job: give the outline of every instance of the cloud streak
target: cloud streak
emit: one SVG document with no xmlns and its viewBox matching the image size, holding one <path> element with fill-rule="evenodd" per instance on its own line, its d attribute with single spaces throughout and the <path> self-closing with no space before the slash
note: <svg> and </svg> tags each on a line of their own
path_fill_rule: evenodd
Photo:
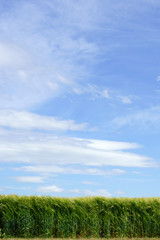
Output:
<svg viewBox="0 0 160 240">
<path fill-rule="evenodd" d="M 5 127 L 17 129 L 34 129 L 56 131 L 65 131 L 69 130 L 74 131 L 82 131 L 86 129 L 87 127 L 87 123 L 77 124 L 72 120 L 59 120 L 53 117 L 43 116 L 37 114 L 24 111 L 6 110 L 0 110 L 0 125 L 1 127 Z"/>
<path fill-rule="evenodd" d="M 37 139 L 34 133 L 33 137 L 30 136 L 29 138 L 20 134 L 19 136 L 15 137 L 14 141 L 5 138 L 5 137 L 1 139 L 0 144 L 0 156 L 1 162 L 17 162 L 22 163 L 43 165 L 46 164 L 53 165 L 57 165 L 76 164 L 86 166 L 110 166 L 133 167 L 146 167 L 153 166 L 154 164 L 152 159 L 146 156 L 136 154 L 126 150 L 138 147 L 138 145 L 134 143 L 116 142 L 101 140 L 87 139 L 58 136 L 44 135 L 46 134 L 37 135 Z"/>
<path fill-rule="evenodd" d="M 13 170 L 20 171 L 28 172 L 32 173 L 45 174 L 45 175 L 50 174 L 60 174 L 79 175 L 77 174 L 84 175 L 89 175 L 106 176 L 110 176 L 121 175 L 126 173 L 126 171 L 120 169 L 104 170 L 97 168 L 88 168 L 80 166 L 76 167 L 63 166 L 53 165 L 47 165 L 39 166 L 41 165 L 35 166 L 33 166 L 29 165 L 31 166 L 26 166 L 18 168 L 14 168 Z"/>
<path fill-rule="evenodd" d="M 60 193 L 64 191 L 63 189 L 55 185 L 50 185 L 52 186 L 42 186 L 37 188 L 36 191 L 42 193 L 46 193 L 44 194 L 48 193 L 51 194 L 56 193 Z"/>
<path fill-rule="evenodd" d="M 28 183 L 43 183 L 44 182 L 44 178 L 43 177 L 35 176 L 19 176 L 14 178 L 17 182 Z"/>
<path fill-rule="evenodd" d="M 157 129 L 159 128 L 160 120 L 160 106 L 158 105 L 156 106 L 140 110 L 134 113 L 123 116 L 117 117 L 114 119 L 113 120 L 111 124 L 116 128 L 120 128 L 126 126 L 136 126 L 144 129 L 149 128 L 150 130 L 152 125 L 152 130 Z"/>
</svg>

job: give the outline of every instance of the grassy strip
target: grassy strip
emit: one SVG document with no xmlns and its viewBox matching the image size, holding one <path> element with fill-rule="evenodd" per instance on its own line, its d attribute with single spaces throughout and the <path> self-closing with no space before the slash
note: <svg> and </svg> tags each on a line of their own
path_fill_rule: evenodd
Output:
<svg viewBox="0 0 160 240">
<path fill-rule="evenodd" d="M 126 239 L 123 237 L 135 237 L 139 238 L 146 237 L 160 237 L 160 198 L 138 199 L 124 199 L 95 197 L 91 198 L 63 198 L 41 197 L 29 197 L 7 196 L 0 196 L 0 227 L 2 231 L 7 237 L 26 237 L 24 238 L 32 237 L 81 238 L 88 238 L 92 237 L 97 238 L 115 238 L 121 237 L 121 239 Z"/>
<path fill-rule="evenodd" d="M 51 239 L 56 240 L 64 240 L 64 238 L 8 238 L 5 240 L 53 240 Z M 107 240 L 160 240 L 160 238 L 107 238 Z M 84 238 L 78 238 L 78 240 L 88 240 L 86 239 L 91 240 L 101 240 L 101 238 L 86 238 L 88 239 Z M 66 238 L 66 240 L 77 240 L 77 237 L 76 239 L 70 238 Z"/>
</svg>

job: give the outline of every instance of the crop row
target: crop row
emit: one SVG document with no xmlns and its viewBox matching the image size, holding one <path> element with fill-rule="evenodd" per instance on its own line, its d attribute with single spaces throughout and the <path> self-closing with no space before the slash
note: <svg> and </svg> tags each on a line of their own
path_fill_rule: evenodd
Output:
<svg viewBox="0 0 160 240">
<path fill-rule="evenodd" d="M 160 237 L 160 198 L 147 198 L 149 199 L 142 198 L 136 199 L 114 198 L 91 197 L 85 198 L 64 198 L 42 197 L 31 196 L 31 197 L 6 196 L 0 195 L 0 230 L 8 237 L 55 237 L 60 238 L 64 237 L 68 238 L 83 237 L 107 238 L 114 237 Z"/>
</svg>

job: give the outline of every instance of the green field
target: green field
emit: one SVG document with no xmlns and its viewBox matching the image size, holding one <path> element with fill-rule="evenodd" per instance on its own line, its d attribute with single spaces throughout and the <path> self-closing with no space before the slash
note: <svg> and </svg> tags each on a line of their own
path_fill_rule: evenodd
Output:
<svg viewBox="0 0 160 240">
<path fill-rule="evenodd" d="M 160 240 L 160 238 L 108 238 L 105 240 Z M 48 240 L 53 240 L 51 239 L 56 240 L 66 240 L 63 238 L 47 238 L 49 239 L 45 238 L 27 238 L 27 240 L 45 240 L 43 239 Z M 8 240 L 26 240 L 26 238 L 8 238 Z M 88 238 L 88 240 L 101 240 L 101 238 Z M 77 238 L 76 239 L 70 238 L 65 239 L 68 240 L 77 240 Z M 86 240 L 86 238 L 79 238 L 78 240 Z"/>
<path fill-rule="evenodd" d="M 113 239 L 124 239 L 128 237 L 137 239 L 146 237 L 145 239 L 150 238 L 152 239 L 160 237 L 160 198 L 136 198 L 138 199 L 114 198 L 91 197 L 85 198 L 64 198 L 42 197 L 37 197 L 33 196 L 29 197 L 7 196 L 0 196 L 0 228 L 2 235 L 5 234 L 5 237 L 23 237 L 28 238 L 32 237 L 51 238 L 68 238 L 76 239 L 91 238 L 98 239 L 102 238 Z"/>
</svg>

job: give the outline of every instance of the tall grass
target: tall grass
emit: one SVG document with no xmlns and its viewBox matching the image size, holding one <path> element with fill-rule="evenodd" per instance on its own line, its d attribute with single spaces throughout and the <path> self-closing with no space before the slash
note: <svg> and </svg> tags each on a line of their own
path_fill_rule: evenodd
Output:
<svg viewBox="0 0 160 240">
<path fill-rule="evenodd" d="M 160 199 L 158 198 L 141 199 L 107 198 L 98 197 L 88 198 L 63 198 L 41 197 L 36 197 L 0 196 L 0 228 L 7 237 L 55 237 L 60 238 L 64 237 L 68 238 L 83 237 L 107 238 L 116 237 L 160 237 Z"/>
</svg>

